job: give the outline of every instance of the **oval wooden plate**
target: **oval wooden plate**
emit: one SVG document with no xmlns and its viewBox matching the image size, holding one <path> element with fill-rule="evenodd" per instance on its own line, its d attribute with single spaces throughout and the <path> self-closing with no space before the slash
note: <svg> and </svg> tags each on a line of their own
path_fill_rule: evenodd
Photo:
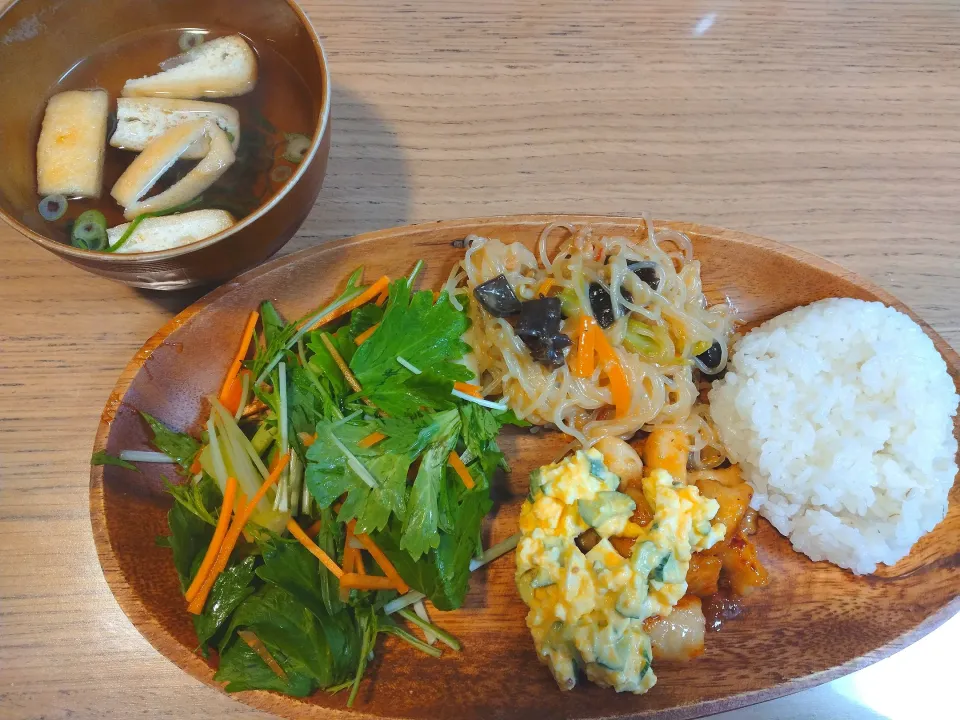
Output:
<svg viewBox="0 0 960 720">
<path fill-rule="evenodd" d="M 890 654 L 935 628 L 960 608 L 957 567 L 960 562 L 960 486 L 952 488 L 949 516 L 902 561 L 869 577 L 857 577 L 828 564 L 810 562 L 764 522 L 758 536 L 760 556 L 770 571 L 771 586 L 747 598 L 745 613 L 708 637 L 705 656 L 688 663 L 656 663 L 658 683 L 648 695 L 617 694 L 584 682 L 572 692 L 560 692 L 536 655 L 524 622 L 525 608 L 514 587 L 512 556 L 474 574 L 465 607 L 453 613 L 434 612 L 433 619 L 463 641 L 464 651 L 435 660 L 392 642 L 382 643 L 352 712 L 345 709 L 346 692 L 333 697 L 321 692 L 304 701 L 265 692 L 241 692 L 238 700 L 288 718 L 528 718 L 695 717 L 783 695 L 841 676 Z M 537 215 L 455 221 L 386 230 L 314 248 L 267 264 L 220 288 L 177 316 L 145 344 L 123 373 L 104 410 L 94 449 L 117 453 L 125 448 L 146 448 L 148 435 L 135 410 L 146 410 L 176 428 L 196 430 L 204 412 L 201 397 L 218 390 L 249 311 L 267 298 L 289 318 L 294 318 L 334 296 L 355 266 L 365 265 L 367 278 L 407 273 L 419 257 L 428 262 L 419 286 L 437 288 L 462 252 L 450 243 L 471 233 L 533 244 L 547 222 L 591 223 L 604 233 L 630 235 L 645 231 L 642 219 Z M 93 530 L 104 574 L 121 607 L 151 644 L 193 676 L 213 686 L 214 667 L 195 653 L 196 637 L 180 593 L 169 550 L 155 546 L 155 537 L 166 533 L 165 514 L 171 503 L 159 480 L 166 467 L 145 466 L 143 475 L 111 466 L 92 468 L 90 502 Z M 661 224 L 684 231 L 693 239 L 709 301 L 731 300 L 746 323 L 755 323 L 799 305 L 834 295 L 878 300 L 909 313 L 901 303 L 872 284 L 824 260 L 773 242 L 728 230 L 672 222 Z M 502 442 L 513 468 L 485 530 L 487 544 L 512 534 L 530 470 L 553 459 L 566 440 L 558 433 L 516 431 Z M 960 357 L 912 312 L 933 340 L 960 386 Z"/>
</svg>

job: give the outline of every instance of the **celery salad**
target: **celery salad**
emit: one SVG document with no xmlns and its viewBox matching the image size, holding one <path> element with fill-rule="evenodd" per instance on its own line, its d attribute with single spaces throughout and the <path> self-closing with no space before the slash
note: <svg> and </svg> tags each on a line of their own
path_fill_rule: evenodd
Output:
<svg viewBox="0 0 960 720">
<path fill-rule="evenodd" d="M 459 641 L 429 620 L 424 600 L 440 610 L 454 610 L 463 604 L 471 571 L 514 548 L 517 536 L 485 549 L 480 535 L 484 518 L 491 509 L 490 486 L 496 472 L 507 465 L 495 439 L 504 423 L 523 424 L 502 403 L 484 398 L 469 366 L 467 297 L 413 289 L 422 261 L 408 277 L 362 285 L 362 268 L 352 274 L 339 298 L 296 322 L 286 322 L 272 303 L 264 302 L 243 327 L 235 359 L 218 394 L 209 396 L 210 413 L 200 438 L 172 430 L 150 415 L 142 413 L 153 434 L 151 450 L 129 448 L 116 457 L 97 452 L 95 464 L 174 463 L 179 477 L 166 485 L 174 501 L 168 515 L 170 534 L 157 542 L 169 547 L 203 656 L 219 655 L 216 677 L 230 691 L 269 689 L 296 696 L 348 690 L 351 705 L 380 635 L 393 635 L 431 656 L 460 649 Z"/>
</svg>

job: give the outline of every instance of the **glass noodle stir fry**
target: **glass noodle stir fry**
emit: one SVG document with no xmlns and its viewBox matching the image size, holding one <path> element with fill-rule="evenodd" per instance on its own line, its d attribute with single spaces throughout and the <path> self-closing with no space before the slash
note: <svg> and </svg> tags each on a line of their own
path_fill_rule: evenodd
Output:
<svg viewBox="0 0 960 720">
<path fill-rule="evenodd" d="M 535 253 L 520 243 L 504 244 L 498 240 L 470 236 L 464 259 L 453 270 L 446 286 L 453 296 L 455 288 L 466 287 L 478 299 L 467 308 L 473 323 L 465 338 L 474 350 L 476 369 L 485 394 L 500 394 L 519 417 L 541 425 L 552 424 L 587 447 L 603 436 L 629 437 L 645 427 L 683 426 L 693 438 L 694 466 L 716 466 L 725 458 L 704 410 L 696 406 L 698 391 L 693 370 L 712 376 L 724 369 L 733 323 L 732 309 L 726 304 L 709 306 L 702 290 L 699 262 L 693 258 L 691 240 L 681 233 L 665 229 L 656 234 L 649 220 L 645 239 L 604 236 L 588 225 L 578 227 L 557 223 L 544 228 Z M 567 234 L 551 259 L 547 250 L 547 241 L 558 232 Z"/>
</svg>

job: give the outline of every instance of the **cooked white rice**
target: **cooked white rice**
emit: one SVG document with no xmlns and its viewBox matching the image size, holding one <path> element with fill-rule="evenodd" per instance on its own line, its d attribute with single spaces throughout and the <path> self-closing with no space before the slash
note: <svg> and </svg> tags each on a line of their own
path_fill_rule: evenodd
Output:
<svg viewBox="0 0 960 720">
<path fill-rule="evenodd" d="M 859 574 L 874 572 L 878 563 L 892 564 L 908 554 L 912 545 L 945 517 L 948 493 L 957 475 L 957 444 L 952 429 L 959 400 L 943 359 L 920 327 L 905 315 L 882 304 L 849 299 L 828 299 L 787 312 L 756 328 L 738 341 L 725 377 L 714 384 L 710 394 L 711 412 L 732 461 L 740 463 L 755 492 L 752 505 L 792 542 L 794 548 L 815 560 L 828 560 Z"/>
</svg>

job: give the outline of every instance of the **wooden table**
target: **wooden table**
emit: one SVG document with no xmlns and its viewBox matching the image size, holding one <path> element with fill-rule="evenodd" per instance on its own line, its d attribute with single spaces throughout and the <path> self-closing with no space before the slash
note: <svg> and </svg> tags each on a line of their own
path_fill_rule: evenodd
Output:
<svg viewBox="0 0 960 720">
<path fill-rule="evenodd" d="M 464 216 L 543 211 L 637 214 L 646 208 L 659 218 L 699 221 L 772 237 L 834 259 L 900 296 L 954 345 L 960 347 L 960 201 L 960 14 L 952 2 L 727 0 L 634 2 L 425 0 L 418 2 L 308 0 L 306 8 L 324 37 L 334 77 L 333 146 L 325 189 L 302 230 L 283 253 L 384 226 Z M 260 716 L 185 675 L 146 644 L 119 610 L 103 580 L 92 541 L 87 507 L 88 457 L 100 411 L 120 370 L 144 339 L 200 293 L 156 294 L 133 290 L 84 274 L 2 226 L 0 246 L 0 718 L 194 718 Z M 959 617 L 920 644 L 847 680 L 748 710 L 738 717 L 869 718 L 920 705 L 898 705 L 892 677 L 911 679 L 902 692 L 935 704 L 953 697 L 946 659 L 960 639 Z"/>
</svg>

